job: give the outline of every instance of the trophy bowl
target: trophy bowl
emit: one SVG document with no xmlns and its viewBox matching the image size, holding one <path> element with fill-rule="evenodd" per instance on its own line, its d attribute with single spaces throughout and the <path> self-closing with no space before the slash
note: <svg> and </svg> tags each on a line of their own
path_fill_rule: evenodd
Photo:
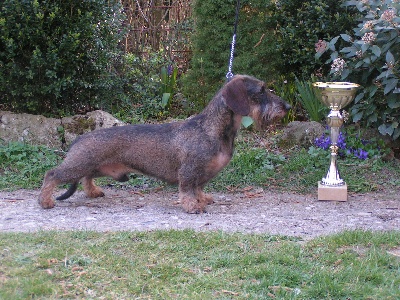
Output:
<svg viewBox="0 0 400 300">
<path fill-rule="evenodd" d="M 339 110 L 343 108 L 349 104 L 353 99 L 356 93 L 360 86 L 360 85 L 354 83 L 344 82 L 317 82 L 313 84 L 313 85 L 318 96 L 322 103 L 323 103 L 327 106 L 333 110 Z"/>
</svg>

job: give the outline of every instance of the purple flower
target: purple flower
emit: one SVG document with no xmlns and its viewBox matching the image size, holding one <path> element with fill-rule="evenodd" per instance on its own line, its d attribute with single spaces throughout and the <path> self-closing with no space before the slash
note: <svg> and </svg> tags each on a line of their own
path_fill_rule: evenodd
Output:
<svg viewBox="0 0 400 300">
<path fill-rule="evenodd" d="M 315 139 L 314 143 L 316 146 L 325 150 L 329 149 L 331 142 L 331 140 L 329 136 L 325 136 L 325 134 L 324 134 L 320 137 Z"/>
<path fill-rule="evenodd" d="M 173 66 L 172 65 L 168 65 L 167 72 L 169 77 L 170 75 L 171 77 L 173 70 Z"/>
<path fill-rule="evenodd" d="M 355 150 L 353 154 L 354 154 L 354 156 L 360 159 L 365 160 L 368 158 L 368 152 L 360 148 L 356 150 Z"/>
<path fill-rule="evenodd" d="M 345 139 L 346 141 L 346 136 L 341 132 L 340 131 L 337 144 L 340 149 L 344 149 L 346 148 L 346 144 Z"/>
</svg>

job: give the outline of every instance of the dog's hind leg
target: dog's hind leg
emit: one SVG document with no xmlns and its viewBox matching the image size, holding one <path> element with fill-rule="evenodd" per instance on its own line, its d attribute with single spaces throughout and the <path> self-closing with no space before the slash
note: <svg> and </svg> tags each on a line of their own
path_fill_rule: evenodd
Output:
<svg viewBox="0 0 400 300">
<path fill-rule="evenodd" d="M 95 185 L 94 180 L 92 177 L 89 177 L 87 176 L 83 178 L 82 182 L 84 190 L 87 196 L 91 198 L 103 197 L 105 195 L 103 191 L 100 187 Z"/>
<path fill-rule="evenodd" d="M 55 206 L 55 202 L 52 195 L 54 190 L 60 182 L 54 178 L 55 171 L 53 170 L 49 170 L 45 175 L 44 181 L 39 195 L 38 201 L 42 208 L 49 209 L 54 207 Z"/>
<path fill-rule="evenodd" d="M 52 208 L 55 206 L 55 202 L 53 198 L 53 192 L 56 187 L 61 184 L 70 183 L 72 182 L 72 184 L 68 191 L 59 197 L 58 198 L 59 200 L 63 200 L 68 198 L 75 192 L 80 178 L 79 177 L 65 176 L 64 170 L 58 168 L 48 171 L 45 175 L 43 183 L 38 199 L 38 201 L 42 208 Z"/>
</svg>

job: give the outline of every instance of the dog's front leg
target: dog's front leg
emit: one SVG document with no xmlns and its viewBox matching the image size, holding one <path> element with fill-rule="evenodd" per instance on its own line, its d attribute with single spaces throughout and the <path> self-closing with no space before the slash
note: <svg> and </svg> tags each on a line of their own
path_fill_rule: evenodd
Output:
<svg viewBox="0 0 400 300">
<path fill-rule="evenodd" d="M 203 213 L 207 204 L 209 204 L 205 200 L 205 194 L 197 187 L 189 182 L 181 181 L 179 184 L 179 199 L 182 206 L 184 210 L 188 213 L 198 214 L 199 213 Z"/>
<path fill-rule="evenodd" d="M 196 214 L 204 212 L 204 209 L 206 205 L 204 202 L 199 201 L 199 200 L 196 196 L 193 189 L 192 190 L 188 190 L 185 188 L 180 186 L 179 191 L 179 196 L 180 202 L 184 210 L 188 213 Z"/>
</svg>

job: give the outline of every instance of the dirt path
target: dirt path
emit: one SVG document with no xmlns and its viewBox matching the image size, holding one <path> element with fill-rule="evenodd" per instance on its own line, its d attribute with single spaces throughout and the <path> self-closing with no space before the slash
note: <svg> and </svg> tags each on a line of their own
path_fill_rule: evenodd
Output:
<svg viewBox="0 0 400 300">
<path fill-rule="evenodd" d="M 176 192 L 159 191 L 142 194 L 134 191 L 106 188 L 106 197 L 98 199 L 88 199 L 80 191 L 64 202 L 59 201 L 54 209 L 44 210 L 39 207 L 36 200 L 39 191 L 33 190 L 20 190 L 12 192 L 0 192 L 0 232 L 28 232 L 40 230 L 86 230 L 109 231 L 133 230 L 176 229 L 191 228 L 197 230 L 222 230 L 230 232 L 262 233 L 298 236 L 306 239 L 337 232 L 347 229 L 356 229 L 385 230 L 400 229 L 400 191 L 391 191 L 363 194 L 350 194 L 347 202 L 318 201 L 316 195 L 301 195 L 255 190 L 235 194 L 225 193 L 214 194 L 215 203 L 208 207 L 207 213 L 196 215 L 185 214 L 179 205 Z"/>
</svg>

